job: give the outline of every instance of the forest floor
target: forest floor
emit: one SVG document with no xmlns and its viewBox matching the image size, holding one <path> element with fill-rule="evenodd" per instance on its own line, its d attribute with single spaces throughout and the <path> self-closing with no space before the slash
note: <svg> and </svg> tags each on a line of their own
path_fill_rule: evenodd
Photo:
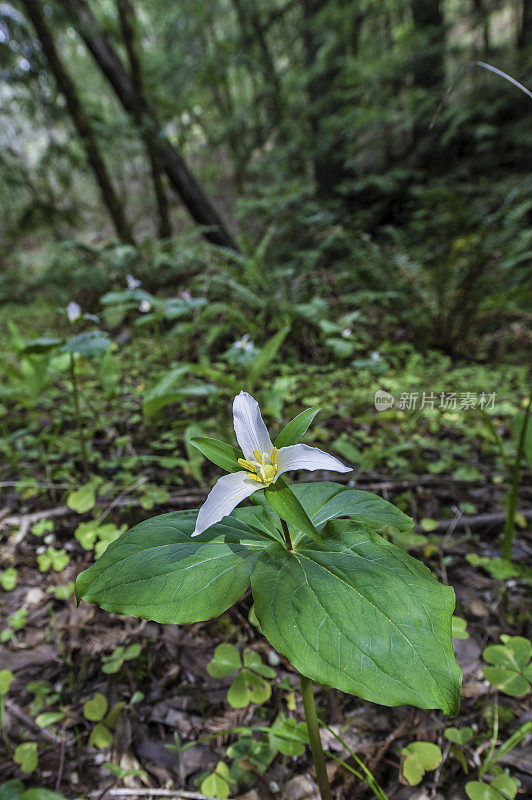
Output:
<svg viewBox="0 0 532 800">
<path fill-rule="evenodd" d="M 11 507 L 0 524 L 19 529 L 2 547 L 2 563 L 18 569 L 18 583 L 12 591 L 3 593 L 0 630 L 24 607 L 27 622 L 2 649 L 1 667 L 13 671 L 14 681 L 6 699 L 9 739 L 16 743 L 29 738 L 39 745 L 39 765 L 31 781 L 71 796 L 98 797 L 105 788 L 116 785 L 103 763 L 110 761 L 124 768 L 145 769 L 146 777 L 126 777 L 121 785 L 132 787 L 186 788 L 194 793 L 194 778 L 214 769 L 235 736 L 221 736 L 179 752 L 166 749 L 166 744 L 187 744 L 234 727 L 271 724 L 281 710 L 288 714 L 286 680 L 295 692 L 294 717 L 303 719 L 298 690 L 298 676 L 281 657 L 269 703 L 240 710 L 229 707 L 225 696 L 231 681 L 211 679 L 205 668 L 216 646 L 224 641 L 253 648 L 267 661 L 272 649 L 248 620 L 252 600 L 248 594 L 218 620 L 187 626 L 165 626 L 107 613 L 84 603 L 77 608 L 72 594 L 67 600 L 55 599 L 51 593 L 59 578 L 53 570 L 44 574 L 37 569 L 35 553 L 42 540 L 31 531 L 37 520 L 54 520 L 54 548 L 68 554 L 70 561 L 61 572 L 61 585 L 68 585 L 93 559 L 72 536 L 80 518 L 63 505 L 43 510 L 39 503 L 25 502 L 23 514 Z M 438 519 L 439 506 L 472 502 L 492 517 L 491 523 L 472 515 L 472 525 L 457 516 L 454 521 L 444 521 L 437 546 L 425 545 L 425 560 L 440 579 L 454 587 L 458 602 L 457 613 L 467 621 L 468 639 L 455 639 L 456 654 L 463 671 L 462 706 L 458 720 L 445 720 L 439 713 L 406 707 L 386 709 L 323 687 L 316 692 L 320 715 L 365 762 L 390 798 L 431 797 L 460 798 L 467 778 L 458 760 L 452 757 L 443 734 L 446 727 L 476 726 L 489 739 L 489 716 L 496 694 L 482 675 L 482 651 L 489 641 L 498 641 L 500 634 L 529 635 L 529 584 L 521 580 L 497 580 L 465 561 L 468 553 L 491 557 L 499 556 L 503 491 L 427 475 L 408 488 L 424 516 Z M 282 797 L 291 800 L 316 797 L 308 753 L 296 758 L 278 757 L 263 776 L 257 771 L 257 787 L 236 796 L 250 798 Z M 448 756 L 442 767 L 427 776 L 422 791 L 399 784 L 400 748 L 415 740 L 436 742 Z M 94 725 L 82 715 L 83 704 L 97 693 L 105 695 L 111 703 L 125 702 L 109 748 L 97 749 L 86 744 Z M 330 775 L 338 800 L 371 794 L 351 774 L 331 760 Z M 532 751 L 530 747 L 513 750 L 501 763 L 510 767 L 524 789 L 532 790 Z M 532 718 L 528 698 L 500 698 L 499 714 L 515 728 Z M 134 643 L 140 646 L 140 655 L 109 676 L 102 672 L 102 658 Z M 404 481 L 395 486 L 385 475 L 374 474 L 356 487 L 370 488 L 392 500 L 406 489 Z M 192 486 L 174 495 L 159 511 L 196 506 L 202 493 Z M 64 709 L 64 718 L 52 727 L 40 728 L 35 721 L 36 711 Z M 532 536 L 519 531 L 514 559 L 531 563 Z M 0 742 L 4 780 L 21 775 Z M 330 733 L 324 732 L 324 745 L 342 759 L 350 756 Z M 519 508 L 532 510 L 532 491 L 522 488 Z M 143 510 L 128 508 L 128 525 L 150 515 Z M 124 509 L 115 506 L 110 516 L 118 526 L 124 521 Z M 275 795 L 269 788 L 273 780 L 280 789 Z M 140 691 L 143 697 L 131 705 L 131 698 Z"/>
<path fill-rule="evenodd" d="M 222 762 L 237 762 L 247 777 L 230 795 L 245 800 L 311 800 L 317 797 L 308 748 L 299 756 L 278 755 L 270 761 L 260 753 L 226 754 L 239 735 L 223 733 L 237 727 L 271 726 L 280 714 L 304 720 L 297 673 L 269 645 L 250 620 L 251 596 L 247 594 L 219 619 L 187 626 L 163 625 L 107 613 L 83 602 L 76 607 L 72 582 L 94 559 L 94 547 L 157 512 L 199 507 L 217 473 L 178 443 L 202 415 L 208 435 L 216 435 L 212 419 L 230 406 L 229 393 L 206 411 L 200 401 L 187 401 L 185 422 L 169 408 L 156 423 L 143 423 L 139 399 L 166 356 L 160 351 L 157 370 L 145 365 L 151 358 L 146 341 L 138 341 L 121 354 L 122 381 L 118 393 L 102 399 L 92 390 L 100 378 L 90 367 L 84 375 L 84 402 L 92 473 L 101 477 L 96 500 L 82 494 L 74 511 L 71 493 L 85 486 L 64 375 L 60 373 L 36 404 L 27 400 L 22 387 L 13 414 L 4 417 L 0 526 L 0 569 L 17 577 L 0 588 L 0 669 L 14 673 L 7 693 L 0 750 L 1 779 L 17 779 L 73 797 L 140 796 L 161 788 L 168 797 L 198 798 L 200 779 Z M 488 643 L 498 643 L 500 635 L 531 637 L 530 586 L 532 493 L 529 470 L 523 474 L 513 563 L 508 574 L 496 570 L 504 521 L 505 486 L 494 448 L 469 418 L 382 416 L 377 428 L 373 416 L 351 410 L 353 391 L 349 370 L 323 367 L 319 378 L 327 387 L 325 421 L 314 433 L 318 444 L 331 433 L 337 453 L 354 463 L 357 453 L 371 456 L 349 484 L 378 493 L 412 515 L 417 521 L 416 536 L 398 543 L 426 563 L 440 580 L 453 586 L 457 597 L 456 615 L 467 621 L 467 638 L 453 639 L 463 674 L 462 706 L 457 720 L 409 707 L 384 708 L 321 686 L 316 689 L 317 709 L 332 731 L 323 730 L 324 749 L 357 768 L 345 744 L 363 760 L 390 799 L 465 798 L 464 784 L 475 777 L 481 760 L 493 742 L 503 742 L 532 716 L 528 698 L 497 693 L 484 678 L 482 653 Z M 221 642 L 252 648 L 275 669 L 271 697 L 263 704 L 233 709 L 226 699 L 231 679 L 211 679 L 206 667 Z M 401 782 L 401 748 L 417 740 L 437 743 L 443 754 L 443 762 L 414 787 Z M 532 792 L 532 745 L 525 741 L 498 761 L 520 781 L 519 798 Z M 370 797 L 372 791 L 332 758 L 328 762 L 335 800 Z M 301 368 L 293 404 L 312 405 L 317 392 L 315 370 Z M 17 745 L 36 742 L 39 763 L 25 773 L 12 757 Z M 445 737 L 446 728 L 471 726 L 474 738 L 460 750 Z M 112 717 L 87 712 L 87 703 L 100 694 L 105 696 Z M 356 389 L 368 402 L 381 378 L 370 373 Z M 499 388 L 508 380 L 507 397 L 514 396 L 512 378 L 500 377 Z M 435 366 L 428 359 L 418 369 L 426 377 Z M 501 428 L 506 439 L 511 435 L 511 414 Z M 508 399 L 500 413 L 516 411 Z M 120 770 L 142 770 L 142 775 L 124 775 Z M 441 362 L 439 375 L 447 374 L 447 362 Z M 294 385 L 288 382 L 283 391 L 290 396 Z"/>
</svg>

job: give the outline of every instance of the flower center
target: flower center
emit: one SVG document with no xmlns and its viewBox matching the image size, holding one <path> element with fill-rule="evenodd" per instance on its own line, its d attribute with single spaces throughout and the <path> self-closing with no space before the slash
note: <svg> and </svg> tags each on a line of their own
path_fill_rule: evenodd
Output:
<svg viewBox="0 0 532 800">
<path fill-rule="evenodd" d="M 273 483 L 278 469 L 276 462 L 277 448 L 274 447 L 269 458 L 266 452 L 261 453 L 257 450 L 253 451 L 254 460 L 238 459 L 238 463 L 251 473 L 250 477 L 263 485 L 268 486 Z"/>
</svg>

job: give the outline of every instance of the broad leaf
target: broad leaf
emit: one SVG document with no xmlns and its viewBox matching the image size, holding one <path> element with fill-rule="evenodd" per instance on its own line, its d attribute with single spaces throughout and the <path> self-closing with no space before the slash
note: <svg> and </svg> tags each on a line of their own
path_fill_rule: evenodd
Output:
<svg viewBox="0 0 532 800">
<path fill-rule="evenodd" d="M 274 443 L 275 447 L 279 448 L 296 444 L 300 441 L 315 417 L 321 409 L 317 407 L 313 407 L 307 409 L 299 414 L 286 425 L 277 436 Z"/>
<path fill-rule="evenodd" d="M 227 695 L 227 699 L 230 705 L 235 708 L 244 708 L 251 702 L 258 704 L 266 702 L 271 697 L 271 688 L 269 684 L 266 680 L 246 669 L 242 669 L 232 684 Z"/>
<path fill-rule="evenodd" d="M 504 635 L 500 637 L 503 641 L 503 645 L 490 645 L 483 650 L 483 658 L 490 664 L 520 671 L 528 665 L 532 655 L 532 644 L 527 638 L 517 636 L 512 637 Z"/>
<path fill-rule="evenodd" d="M 22 354 L 42 354 L 54 350 L 64 343 L 65 339 L 44 337 L 42 338 L 36 339 L 29 342 L 22 348 Z"/>
<path fill-rule="evenodd" d="M 219 798 L 229 798 L 231 790 L 227 779 L 229 779 L 229 771 L 226 764 L 223 762 L 218 762 L 215 772 L 210 775 L 203 780 L 200 787 L 202 793 L 209 796 Z"/>
<path fill-rule="evenodd" d="M 24 791 L 24 785 L 19 779 L 13 779 L 3 783 L 0 787 L 0 800 L 20 800 L 21 796 Z"/>
<path fill-rule="evenodd" d="M 109 611 L 131 615 L 163 623 L 188 623 L 210 619 L 222 613 L 241 597 L 249 586 L 250 573 L 258 554 L 266 544 L 249 527 L 232 516 L 213 526 L 199 538 L 191 538 L 198 512 L 182 511 L 162 515 L 143 522 L 124 534 L 109 546 L 97 562 L 78 577 L 76 584 L 77 599 L 92 602 Z"/>
<path fill-rule="evenodd" d="M 243 656 L 243 660 L 244 666 L 248 668 L 265 678 L 272 679 L 276 677 L 276 673 L 274 669 L 264 664 L 259 654 L 251 649 L 245 649 Z"/>
<path fill-rule="evenodd" d="M 70 338 L 61 348 L 63 352 L 77 353 L 86 357 L 99 357 L 107 350 L 111 343 L 110 339 L 104 334 L 99 331 L 88 331 L 90 332 L 81 333 Z"/>
<path fill-rule="evenodd" d="M 88 720 L 93 721 L 99 721 L 103 719 L 107 712 L 108 708 L 108 702 L 105 696 L 100 693 L 96 693 L 92 698 L 84 703 L 83 710 L 84 717 Z"/>
<path fill-rule="evenodd" d="M 216 647 L 212 660 L 207 666 L 207 670 L 210 676 L 214 678 L 224 678 L 234 672 L 242 666 L 240 655 L 237 649 L 234 645 L 227 643 L 223 643 Z"/>
<path fill-rule="evenodd" d="M 463 745 L 470 741 L 474 735 L 474 730 L 470 727 L 465 727 L 460 729 L 453 727 L 451 727 L 446 729 L 444 733 L 446 737 L 449 741 L 458 745 Z"/>
<path fill-rule="evenodd" d="M 37 744 L 34 742 L 25 742 L 18 745 L 14 752 L 13 759 L 20 767 L 21 771 L 27 774 L 31 773 L 36 769 L 38 762 L 38 753 Z"/>
<path fill-rule="evenodd" d="M 104 749 L 112 745 L 113 741 L 113 733 L 102 723 L 98 723 L 93 729 L 89 737 L 88 744 L 99 749 Z"/>
<path fill-rule="evenodd" d="M 317 482 L 315 483 L 296 484 L 291 487 L 304 507 L 315 526 L 319 528 L 329 520 L 340 517 L 351 517 L 358 522 L 362 522 L 374 530 L 381 531 L 392 525 L 400 531 L 409 531 L 414 525 L 413 520 L 393 505 L 375 494 L 368 492 L 354 489 L 332 482 Z"/>
<path fill-rule="evenodd" d="M 204 437 L 194 437 L 189 442 L 195 447 L 212 462 L 223 469 L 229 472 L 243 471 L 243 467 L 238 462 L 238 458 L 243 458 L 243 454 L 236 448 L 229 444 L 212 438 Z"/>
<path fill-rule="evenodd" d="M 323 541 L 315 527 L 309 518 L 305 510 L 290 487 L 284 482 L 282 478 L 279 478 L 276 483 L 269 486 L 264 490 L 264 496 L 274 511 L 284 520 L 312 539 L 318 542 Z"/>
<path fill-rule="evenodd" d="M 483 671 L 484 677 L 494 688 L 512 697 L 522 697 L 529 693 L 531 685 L 527 679 L 521 674 L 513 670 L 496 667 L 485 667 Z"/>
<path fill-rule="evenodd" d="M 478 781 L 471 781 L 466 783 L 465 790 L 467 795 L 470 800 L 507 800 L 507 798 L 497 790 L 493 788 L 489 784 Z"/>
<path fill-rule="evenodd" d="M 441 708 L 445 713 L 456 714 L 459 706 L 461 673 L 454 656 L 451 637 L 451 618 L 455 602 L 453 590 L 439 583 L 425 566 L 362 525 L 349 521 L 333 521 L 326 527 L 327 548 L 304 540 L 293 553 L 274 543 L 260 554 L 253 571 L 251 581 L 255 604 L 254 609 L 262 631 L 274 648 L 286 656 L 301 673 L 314 680 L 356 695 L 363 699 L 391 706 L 409 704 L 422 708 Z"/>
<path fill-rule="evenodd" d="M 405 782 L 412 786 L 416 785 L 420 782 L 426 771 L 435 769 L 440 765 L 442 758 L 442 753 L 439 747 L 432 743 L 421 741 L 417 741 L 408 745 L 401 750 L 402 763 L 401 768 L 401 775 Z"/>
</svg>

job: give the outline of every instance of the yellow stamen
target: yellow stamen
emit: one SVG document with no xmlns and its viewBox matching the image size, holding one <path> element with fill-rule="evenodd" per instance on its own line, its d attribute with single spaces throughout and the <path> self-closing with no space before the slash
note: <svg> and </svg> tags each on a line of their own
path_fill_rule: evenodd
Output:
<svg viewBox="0 0 532 800">
<path fill-rule="evenodd" d="M 253 450 L 253 454 L 256 460 L 261 464 L 263 463 L 263 455 L 257 450 Z"/>
<path fill-rule="evenodd" d="M 276 464 L 276 459 L 278 451 L 278 450 L 275 446 L 272 450 L 272 452 L 270 458 L 271 463 L 274 465 Z"/>
<path fill-rule="evenodd" d="M 246 469 L 253 472 L 256 472 L 258 466 L 254 464 L 254 463 L 241 458 L 238 461 L 239 465 L 243 466 Z"/>
</svg>

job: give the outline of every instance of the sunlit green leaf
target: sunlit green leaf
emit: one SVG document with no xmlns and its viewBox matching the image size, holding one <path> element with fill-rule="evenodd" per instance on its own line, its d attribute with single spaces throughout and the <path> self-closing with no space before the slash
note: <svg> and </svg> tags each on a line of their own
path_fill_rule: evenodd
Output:
<svg viewBox="0 0 532 800">
<path fill-rule="evenodd" d="M 454 656 L 451 638 L 451 618 L 455 603 L 452 589 L 437 582 L 425 566 L 366 528 L 353 521 L 329 522 L 326 531 L 327 548 L 311 542 L 300 543 L 295 552 L 289 553 L 282 546 L 270 545 L 261 554 L 252 573 L 252 587 L 255 604 L 254 609 L 262 631 L 276 650 L 286 656 L 300 672 L 316 681 L 385 705 L 411 704 L 423 708 L 441 708 L 445 713 L 456 714 L 459 706 L 461 673 Z"/>
</svg>

